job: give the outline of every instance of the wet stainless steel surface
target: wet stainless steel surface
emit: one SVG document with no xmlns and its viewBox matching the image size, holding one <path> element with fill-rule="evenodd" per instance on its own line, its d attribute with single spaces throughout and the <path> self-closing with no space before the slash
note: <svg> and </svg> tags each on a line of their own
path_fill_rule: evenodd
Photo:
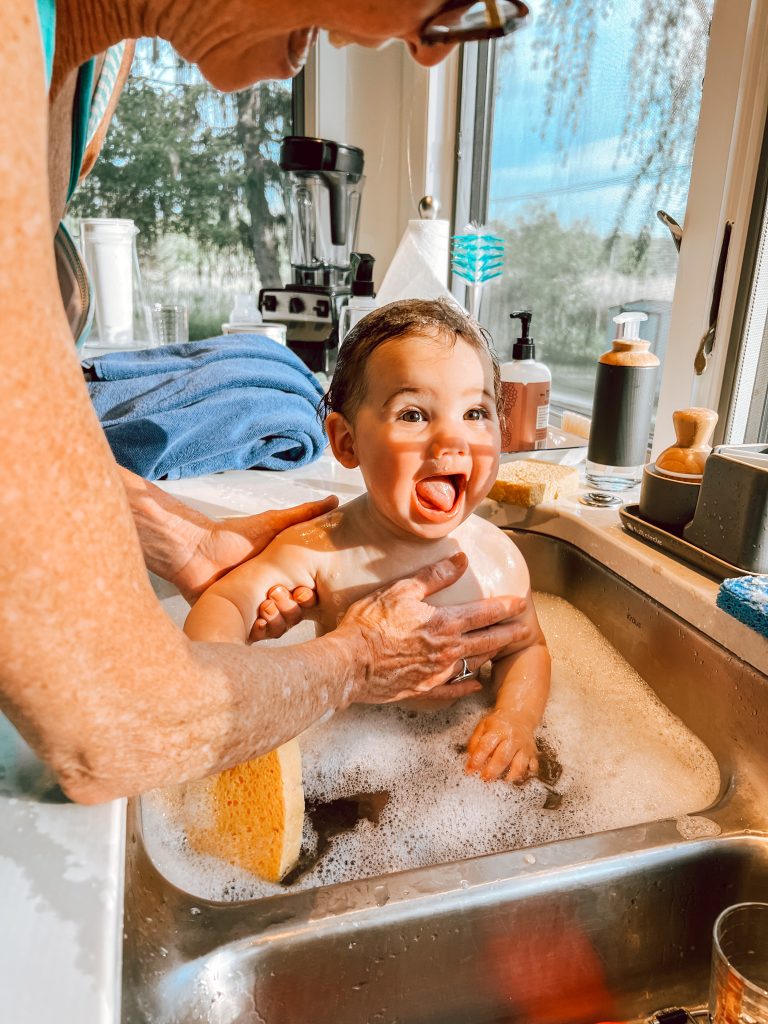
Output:
<svg viewBox="0 0 768 1024">
<path fill-rule="evenodd" d="M 129 807 L 126 871 L 123 1019 L 126 1023 L 208 1021 L 218 1024 L 371 1024 L 590 1024 L 602 1020 L 640 1020 L 662 1006 L 704 1004 L 707 992 L 711 926 L 722 907 L 745 900 L 768 900 L 768 680 L 575 548 L 545 536 L 514 532 L 530 568 L 534 588 L 561 596 L 585 613 L 673 711 L 707 744 L 720 765 L 722 786 L 716 805 L 679 821 L 661 821 L 522 850 L 256 901 L 226 904 L 208 902 L 179 891 L 156 870 L 143 845 L 139 801 Z"/>
</svg>

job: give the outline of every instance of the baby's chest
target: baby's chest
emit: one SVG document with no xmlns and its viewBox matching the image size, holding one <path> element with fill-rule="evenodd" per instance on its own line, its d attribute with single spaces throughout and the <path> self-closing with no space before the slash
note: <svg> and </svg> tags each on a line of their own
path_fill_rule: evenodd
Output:
<svg viewBox="0 0 768 1024">
<path fill-rule="evenodd" d="M 337 560 L 317 575 L 316 586 L 318 601 L 314 616 L 324 632 L 334 629 L 351 604 L 375 590 L 405 576 L 411 575 L 449 552 L 438 552 L 432 555 L 424 554 L 419 557 L 407 557 L 353 550 L 348 556 Z M 460 579 L 449 587 L 430 596 L 428 602 L 437 606 L 460 604 L 485 597 L 510 593 L 508 566 L 501 565 L 487 551 L 466 551 L 470 564 Z"/>
<path fill-rule="evenodd" d="M 384 562 L 378 563 L 361 554 L 356 558 L 345 558 L 336 561 L 316 576 L 317 605 L 314 613 L 323 633 L 334 629 L 349 607 L 358 600 L 403 575 L 395 570 L 394 566 L 389 570 Z"/>
</svg>

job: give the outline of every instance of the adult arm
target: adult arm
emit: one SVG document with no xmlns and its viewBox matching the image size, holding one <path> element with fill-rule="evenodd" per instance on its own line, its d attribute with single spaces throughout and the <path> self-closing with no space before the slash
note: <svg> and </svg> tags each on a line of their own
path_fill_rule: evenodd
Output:
<svg viewBox="0 0 768 1024">
<path fill-rule="evenodd" d="M 0 706 L 39 755 L 53 767 L 66 794 L 87 804 L 208 774 L 275 748 L 329 710 L 353 700 L 383 700 L 407 690 L 427 688 L 450 677 L 461 654 L 490 652 L 515 639 L 516 624 L 489 625 L 515 614 L 518 601 L 501 599 L 460 609 L 431 609 L 422 596 L 455 580 L 464 566 L 448 562 L 357 603 L 337 631 L 303 646 L 276 649 L 192 642 L 166 617 L 149 584 L 123 482 L 88 399 L 59 297 L 52 252 L 45 166 L 47 105 L 34 0 L 8 6 L 0 39 L 0 159 L 3 187 L 0 195 L 0 341 L 3 368 L 0 385 Z"/>
</svg>

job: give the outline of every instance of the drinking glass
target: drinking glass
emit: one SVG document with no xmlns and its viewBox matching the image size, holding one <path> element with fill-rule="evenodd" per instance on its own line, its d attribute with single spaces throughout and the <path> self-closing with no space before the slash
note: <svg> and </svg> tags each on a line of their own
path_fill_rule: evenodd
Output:
<svg viewBox="0 0 768 1024">
<path fill-rule="evenodd" d="M 187 307 L 183 304 L 171 304 L 155 303 L 152 307 L 152 322 L 153 340 L 156 345 L 163 345 L 189 341 L 188 316 Z"/>
<path fill-rule="evenodd" d="M 716 920 L 713 932 L 713 947 L 709 1002 L 709 1011 L 712 1024 L 768 1024 L 768 904 L 752 902 L 737 904 L 725 909 Z"/>
</svg>

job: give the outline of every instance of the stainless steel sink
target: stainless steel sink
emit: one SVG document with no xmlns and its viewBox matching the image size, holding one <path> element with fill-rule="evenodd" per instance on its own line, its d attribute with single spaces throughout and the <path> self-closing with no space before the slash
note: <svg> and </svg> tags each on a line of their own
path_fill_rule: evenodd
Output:
<svg viewBox="0 0 768 1024">
<path fill-rule="evenodd" d="M 130 803 L 126 866 L 123 1020 L 130 1023 L 208 1021 L 218 1024 L 512 1024 L 591 1024 L 603 1020 L 639 1020 L 663 1005 L 700 1005 L 706 1001 L 712 921 L 724 906 L 747 899 L 768 900 L 768 680 L 577 549 L 545 536 L 514 532 L 531 570 L 534 588 L 561 596 L 585 613 L 673 711 L 708 745 L 720 765 L 722 788 L 716 805 L 679 821 L 661 821 L 532 848 L 262 900 L 227 904 L 207 902 L 174 888 L 157 870 L 143 845 L 140 801 Z"/>
</svg>

